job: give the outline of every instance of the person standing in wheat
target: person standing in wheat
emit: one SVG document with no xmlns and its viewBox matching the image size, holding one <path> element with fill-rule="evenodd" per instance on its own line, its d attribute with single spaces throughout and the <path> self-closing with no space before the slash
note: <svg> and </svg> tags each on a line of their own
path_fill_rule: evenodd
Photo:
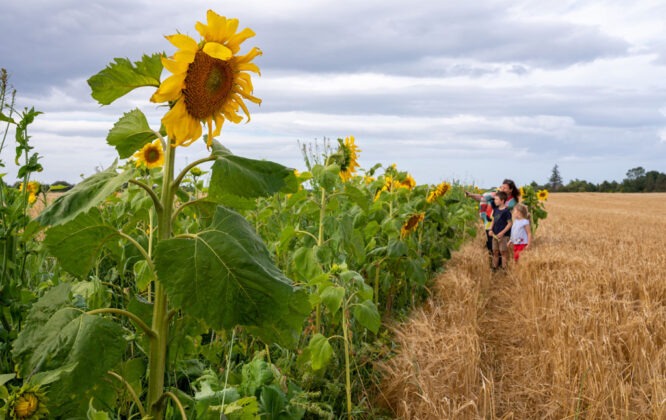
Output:
<svg viewBox="0 0 666 420">
<path fill-rule="evenodd" d="M 513 258 L 516 263 L 519 259 L 520 253 L 525 250 L 528 249 L 532 240 L 531 230 L 529 216 L 529 210 L 527 206 L 521 203 L 517 203 L 512 212 L 512 216 L 513 222 L 511 227 L 511 231 L 509 243 L 510 243 L 513 251 Z"/>
</svg>

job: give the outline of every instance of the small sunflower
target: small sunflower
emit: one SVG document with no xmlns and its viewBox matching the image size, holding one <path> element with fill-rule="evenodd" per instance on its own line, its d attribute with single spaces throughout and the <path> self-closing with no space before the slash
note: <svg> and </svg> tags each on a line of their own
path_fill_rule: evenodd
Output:
<svg viewBox="0 0 666 420">
<path fill-rule="evenodd" d="M 401 228 L 401 238 L 403 238 L 413 231 L 415 231 L 419 223 L 424 220 L 425 214 L 424 212 L 414 214 L 408 218 Z"/>
<path fill-rule="evenodd" d="M 344 143 L 342 139 L 338 139 L 342 156 L 340 167 L 340 177 L 345 182 L 349 181 L 354 174 L 359 165 L 357 160 L 360 150 L 355 144 L 354 136 L 345 137 Z"/>
<path fill-rule="evenodd" d="M 49 417 L 49 412 L 46 405 L 47 399 L 43 391 L 37 385 L 33 386 L 25 385 L 16 392 L 10 395 L 7 401 L 8 407 L 9 419 L 30 420 L 45 419 Z"/>
<path fill-rule="evenodd" d="M 172 102 L 172 107 L 162 119 L 168 136 L 175 145 L 189 146 L 202 135 L 202 123 L 208 127 L 207 147 L 211 146 L 213 137 L 219 135 L 225 119 L 238 124 L 244 118 L 237 113 L 240 107 L 249 121 L 250 116 L 244 99 L 260 105 L 261 100 L 253 96 L 253 86 L 248 72 L 259 73 L 259 67 L 251 61 L 263 52 L 254 46 L 246 55 L 238 55 L 241 43 L 256 34 L 250 29 L 246 28 L 237 33 L 238 19 L 228 19 L 208 9 L 206 25 L 198 21 L 195 27 L 203 39 L 199 42 L 184 34 L 176 34 L 165 37 L 178 49 L 172 58 L 162 58 L 163 66 L 173 74 L 163 82 L 151 98 L 151 102 Z"/>
<path fill-rule="evenodd" d="M 136 160 L 136 166 L 138 167 L 144 165 L 149 169 L 162 167 L 164 163 L 164 152 L 162 143 L 159 138 L 151 143 L 146 144 L 143 148 L 136 152 L 133 156 Z"/>
<path fill-rule="evenodd" d="M 33 204 L 37 199 L 37 195 L 40 191 L 41 190 L 41 186 L 39 182 L 35 181 L 29 181 L 26 189 L 28 193 L 28 202 L 29 204 Z M 24 185 L 22 182 L 19 187 L 19 191 L 23 191 L 24 189 Z"/>
<path fill-rule="evenodd" d="M 443 196 L 447 193 L 451 186 L 450 184 L 446 182 L 441 182 L 435 189 L 431 191 L 426 199 L 427 203 L 431 203 L 437 199 L 438 198 Z"/>
<path fill-rule="evenodd" d="M 539 201 L 544 201 L 548 199 L 548 194 L 549 194 L 547 190 L 544 189 L 537 192 L 537 197 Z"/>
<path fill-rule="evenodd" d="M 524 187 L 521 186 L 519 189 L 520 193 L 520 196 L 523 197 L 525 196 L 525 192 Z"/>
<path fill-rule="evenodd" d="M 399 188 L 405 188 L 405 186 L 400 182 L 396 180 L 390 175 L 385 175 L 384 182 L 383 186 L 377 191 L 375 195 L 374 200 L 375 201 L 379 198 L 382 192 L 389 192 L 394 191 Z"/>
</svg>

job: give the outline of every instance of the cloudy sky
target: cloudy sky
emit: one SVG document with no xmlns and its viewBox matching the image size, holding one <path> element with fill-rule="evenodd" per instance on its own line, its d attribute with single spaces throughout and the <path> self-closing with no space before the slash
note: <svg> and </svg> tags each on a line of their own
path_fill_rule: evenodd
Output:
<svg viewBox="0 0 666 420">
<path fill-rule="evenodd" d="M 256 45 L 265 53 L 255 60 L 263 75 L 254 78 L 255 95 L 264 100 L 260 107 L 249 104 L 253 120 L 248 124 L 225 124 L 220 140 L 237 155 L 273 160 L 302 170 L 304 166 L 298 144 L 354 135 L 362 152 L 360 162 L 366 169 L 378 162 L 411 172 L 419 184 L 455 180 L 490 187 L 511 176 L 519 185 L 547 181 L 556 163 L 565 182 L 575 178 L 596 182 L 624 179 L 627 170 L 638 166 L 666 173 L 666 4 L 663 0 L 611 1 L 540 1 L 364 0 L 280 0 L 177 1 L 131 0 L 3 0 L 0 17 L 0 66 L 8 70 L 21 107 L 30 105 L 43 112 L 31 128 L 32 140 L 46 170 L 37 177 L 48 183 L 57 180 L 76 182 L 113 162 L 116 151 L 105 143 L 106 133 L 123 113 L 139 106 L 157 129 L 162 111 L 148 101 L 154 89 L 141 89 L 109 106 L 101 107 L 91 97 L 86 80 L 118 56 L 136 61 L 144 54 L 176 51 L 162 36 L 180 32 L 199 38 L 193 24 L 205 21 L 206 9 L 240 19 L 240 27 L 250 27 L 258 34 L 244 43 L 242 53 Z M 206 154 L 202 141 L 180 153 L 180 165 Z M 13 142 L 3 153 L 4 162 L 13 161 Z M 5 170 L 10 181 L 16 170 L 10 164 Z"/>
</svg>

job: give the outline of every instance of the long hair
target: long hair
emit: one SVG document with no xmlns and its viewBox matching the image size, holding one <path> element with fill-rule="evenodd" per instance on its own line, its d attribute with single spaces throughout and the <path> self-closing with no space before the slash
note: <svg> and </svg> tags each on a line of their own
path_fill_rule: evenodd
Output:
<svg viewBox="0 0 666 420">
<path fill-rule="evenodd" d="M 513 180 L 509 179 L 503 179 L 505 180 L 501 183 L 508 185 L 511 190 L 511 194 L 510 195 L 516 199 L 516 203 L 520 201 L 520 189 L 517 188 L 516 185 Z"/>
</svg>

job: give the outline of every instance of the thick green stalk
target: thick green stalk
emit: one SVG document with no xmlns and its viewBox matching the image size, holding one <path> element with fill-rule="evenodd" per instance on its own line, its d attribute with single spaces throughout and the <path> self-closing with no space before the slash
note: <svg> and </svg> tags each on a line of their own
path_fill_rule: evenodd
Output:
<svg viewBox="0 0 666 420">
<path fill-rule="evenodd" d="M 317 246 L 319 250 L 323 244 L 324 226 L 324 222 L 326 206 L 326 192 L 324 188 L 320 186 L 321 190 L 321 198 L 320 209 L 318 233 L 317 242 Z M 315 331 L 317 333 L 321 331 L 321 304 L 317 302 L 316 308 Z"/>
<path fill-rule="evenodd" d="M 150 418 L 157 420 L 162 420 L 164 416 L 163 404 L 164 380 L 166 365 L 166 356 L 169 327 L 168 310 L 168 305 L 166 293 L 158 278 L 156 278 L 152 325 L 152 329 L 156 334 L 155 338 L 151 339 L 149 359 L 148 398 L 148 409 Z M 158 213 L 158 240 L 170 239 L 172 230 L 171 219 L 174 201 L 174 192 L 172 188 L 172 183 L 174 175 L 175 148 L 168 145 L 166 149 L 165 163 L 163 171 L 163 183 L 160 197 L 162 208 Z"/>
<path fill-rule="evenodd" d="M 347 406 L 348 419 L 352 419 L 352 407 L 351 384 L 350 350 L 348 328 L 348 321 L 347 306 L 346 301 L 342 313 L 342 323 L 344 343 L 345 363 L 345 383 Z"/>
</svg>

